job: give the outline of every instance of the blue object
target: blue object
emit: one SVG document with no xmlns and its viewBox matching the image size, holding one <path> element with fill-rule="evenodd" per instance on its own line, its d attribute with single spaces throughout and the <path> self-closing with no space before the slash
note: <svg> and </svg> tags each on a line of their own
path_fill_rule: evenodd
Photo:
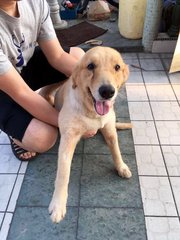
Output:
<svg viewBox="0 0 180 240">
<path fill-rule="evenodd" d="M 72 8 L 68 8 L 64 7 L 61 3 L 60 10 L 60 15 L 61 19 L 65 20 L 76 19 L 77 17 L 79 7 L 80 1 L 78 0 L 71 0 L 70 2 L 75 6 Z"/>
</svg>

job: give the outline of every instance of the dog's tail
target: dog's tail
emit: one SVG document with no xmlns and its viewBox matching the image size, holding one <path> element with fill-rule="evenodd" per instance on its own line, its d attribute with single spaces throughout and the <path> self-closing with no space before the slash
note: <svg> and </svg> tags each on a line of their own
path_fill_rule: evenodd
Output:
<svg viewBox="0 0 180 240">
<path fill-rule="evenodd" d="M 130 123 L 124 123 L 116 122 L 116 129 L 118 130 L 131 129 L 133 125 Z"/>
</svg>

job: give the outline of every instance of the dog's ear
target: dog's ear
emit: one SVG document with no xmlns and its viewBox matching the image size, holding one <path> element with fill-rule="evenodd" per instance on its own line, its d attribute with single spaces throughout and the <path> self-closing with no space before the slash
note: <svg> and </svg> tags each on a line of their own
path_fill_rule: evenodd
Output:
<svg viewBox="0 0 180 240">
<path fill-rule="evenodd" d="M 73 71 L 71 76 L 73 85 L 72 86 L 73 90 L 74 89 L 77 87 L 79 75 L 80 73 L 80 68 L 79 64 L 78 64 Z"/>
<path fill-rule="evenodd" d="M 124 63 L 123 74 L 124 82 L 126 82 L 129 76 L 129 66 L 125 64 Z"/>
</svg>

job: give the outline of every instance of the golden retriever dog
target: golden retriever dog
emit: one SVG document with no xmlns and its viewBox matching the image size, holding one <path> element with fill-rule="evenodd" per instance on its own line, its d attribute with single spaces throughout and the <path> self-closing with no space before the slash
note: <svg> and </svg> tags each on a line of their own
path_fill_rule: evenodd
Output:
<svg viewBox="0 0 180 240">
<path fill-rule="evenodd" d="M 55 107 L 60 111 L 59 116 L 59 127 L 61 138 L 58 153 L 58 166 L 55 184 L 55 188 L 51 202 L 49 206 L 49 212 L 54 223 L 57 223 L 63 219 L 66 213 L 66 208 L 68 193 L 68 186 L 72 159 L 77 144 L 82 136 L 94 136 L 99 129 L 104 137 L 111 151 L 116 170 L 121 177 L 126 178 L 130 178 L 132 174 L 127 165 L 123 162 L 118 143 L 118 138 L 116 128 L 124 129 L 132 127 L 127 123 L 117 123 L 113 106 L 119 90 L 128 77 L 129 72 L 128 67 L 123 61 L 120 54 L 113 48 L 97 46 L 87 51 L 76 67 L 71 76 L 57 91 L 55 98 Z"/>
</svg>

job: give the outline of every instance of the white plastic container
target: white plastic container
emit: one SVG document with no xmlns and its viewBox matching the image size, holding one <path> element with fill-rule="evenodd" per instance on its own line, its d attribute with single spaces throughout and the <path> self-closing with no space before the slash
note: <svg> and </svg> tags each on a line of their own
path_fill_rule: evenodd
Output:
<svg viewBox="0 0 180 240">
<path fill-rule="evenodd" d="M 119 12 L 118 25 L 120 33 L 123 37 L 131 39 L 138 39 L 142 38 L 143 32 L 144 23 L 146 11 L 146 0 L 119 0 Z"/>
</svg>

